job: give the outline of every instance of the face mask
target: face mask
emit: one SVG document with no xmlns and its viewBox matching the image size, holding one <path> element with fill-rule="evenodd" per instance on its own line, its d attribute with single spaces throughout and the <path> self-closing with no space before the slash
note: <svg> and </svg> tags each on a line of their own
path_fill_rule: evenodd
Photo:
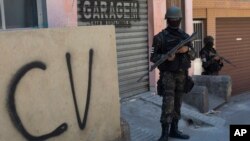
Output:
<svg viewBox="0 0 250 141">
<path fill-rule="evenodd" d="M 212 42 L 207 42 L 206 46 L 211 47 L 213 47 L 214 43 Z"/>
<path fill-rule="evenodd" d="M 172 28 L 179 28 L 181 20 L 181 18 L 173 19 L 169 19 L 171 18 L 167 19 L 167 21 L 168 25 Z"/>
</svg>

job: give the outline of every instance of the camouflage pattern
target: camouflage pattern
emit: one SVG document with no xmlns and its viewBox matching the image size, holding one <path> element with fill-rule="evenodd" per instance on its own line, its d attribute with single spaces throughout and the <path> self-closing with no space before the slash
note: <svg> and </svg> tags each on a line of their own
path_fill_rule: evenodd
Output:
<svg viewBox="0 0 250 141">
<path fill-rule="evenodd" d="M 181 113 L 181 108 L 182 98 L 185 93 L 184 92 L 186 78 L 186 74 L 184 70 L 180 70 L 182 71 L 173 72 L 175 73 L 169 71 L 161 72 L 160 74 L 160 78 L 158 81 L 158 94 L 159 92 L 161 96 L 162 95 L 163 100 L 162 105 L 162 110 L 160 122 L 163 124 L 171 123 L 172 119 L 176 119 L 176 120 L 180 119 Z"/>
<path fill-rule="evenodd" d="M 174 122 L 179 120 L 181 115 L 181 111 L 182 98 L 185 93 L 187 87 L 186 83 L 187 79 L 187 72 L 191 65 L 191 60 L 193 60 L 195 53 L 191 42 L 184 46 L 188 47 L 188 52 L 176 53 L 175 58 L 167 60 L 157 67 L 160 72 L 160 78 L 157 83 L 157 89 L 158 95 L 162 96 L 162 110 L 161 117 L 160 121 L 162 126 L 162 134 L 158 141 L 167 141 L 169 134 L 169 126 L 171 122 L 171 133 L 172 137 L 187 139 L 190 137 L 185 136 L 178 131 L 178 122 Z M 155 63 L 171 50 L 173 48 L 183 40 L 187 39 L 190 36 L 178 27 L 181 21 L 181 9 L 174 7 L 168 9 L 165 19 L 167 18 L 168 27 L 153 37 L 153 42 L 151 52 L 150 61 Z"/>
<path fill-rule="evenodd" d="M 160 121 L 163 126 L 167 125 L 172 122 L 172 118 L 173 119 L 179 120 L 181 112 L 180 112 L 182 100 L 183 95 L 187 89 L 186 88 L 187 72 L 191 65 L 191 59 L 193 61 L 195 53 L 191 42 L 185 45 L 190 49 L 185 53 L 179 53 L 175 54 L 175 59 L 170 61 L 166 60 L 165 62 L 158 66 L 158 68 L 160 71 L 160 78 L 157 83 L 157 91 L 158 95 L 162 96 L 163 100 L 162 105 L 162 112 Z M 153 45 L 152 45 L 150 61 L 154 63 L 156 62 L 164 55 L 179 43 L 190 36 L 180 29 L 174 29 L 169 26 L 161 32 L 154 36 L 153 41 Z"/>
</svg>

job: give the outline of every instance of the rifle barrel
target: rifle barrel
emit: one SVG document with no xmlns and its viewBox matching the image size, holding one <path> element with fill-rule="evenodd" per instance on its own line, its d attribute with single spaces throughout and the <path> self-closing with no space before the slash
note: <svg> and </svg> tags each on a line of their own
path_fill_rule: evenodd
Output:
<svg viewBox="0 0 250 141">
<path fill-rule="evenodd" d="M 191 36 L 186 39 L 182 41 L 178 44 L 166 54 L 159 60 L 153 64 L 150 68 L 149 72 L 153 71 L 153 70 L 159 66 L 161 64 L 166 61 L 171 54 L 175 54 L 179 48 L 185 45 L 185 44 L 194 40 L 198 38 L 197 37 L 198 33 L 196 32 L 194 32 Z M 141 81 L 142 79 L 143 78 L 149 74 L 146 74 L 144 75 L 137 80 L 137 82 Z"/>
<path fill-rule="evenodd" d="M 211 51 L 209 52 L 213 55 L 219 56 L 218 57 L 220 58 L 225 62 L 233 66 L 234 67 L 235 67 L 237 66 L 232 63 L 232 62 L 225 58 L 221 56 L 217 53 L 216 54 L 211 52 Z"/>
</svg>

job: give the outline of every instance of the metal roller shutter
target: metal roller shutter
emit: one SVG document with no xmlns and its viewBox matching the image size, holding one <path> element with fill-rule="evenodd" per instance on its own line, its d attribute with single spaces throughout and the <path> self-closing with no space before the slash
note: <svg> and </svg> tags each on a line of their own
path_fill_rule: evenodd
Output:
<svg viewBox="0 0 250 141">
<path fill-rule="evenodd" d="M 147 0 L 134 0 L 139 2 L 139 21 L 131 21 L 131 27 L 116 27 L 116 32 L 117 54 L 117 58 L 119 81 L 119 85 L 120 93 L 121 97 L 127 97 L 141 93 L 149 91 L 149 78 L 147 75 L 140 83 L 136 81 L 143 75 L 149 73 L 148 48 L 148 9 Z M 82 17 L 78 15 L 78 23 L 79 26 L 84 25 L 90 25 L 86 23 L 79 20 Z M 78 12 L 80 11 L 79 6 L 81 0 L 78 0 Z M 128 0 L 126 1 L 132 1 Z M 117 0 L 112 0 L 115 1 Z M 125 1 L 127 0 L 122 0 Z"/>
<path fill-rule="evenodd" d="M 250 68 L 250 61 L 249 57 L 250 53 L 250 18 L 220 18 L 216 20 L 217 25 L 216 26 L 216 47 L 219 53 L 223 56 L 228 59 L 234 64 L 238 67 L 236 68 L 224 63 L 224 66 L 221 73 L 220 74 L 230 75 L 231 76 L 233 85 L 232 86 L 232 93 L 233 95 L 242 93 L 243 92 L 250 91 L 250 74 L 249 76 Z"/>
<path fill-rule="evenodd" d="M 124 97 L 129 96 L 148 91 L 149 89 L 149 81 L 148 76 L 144 78 L 140 83 L 136 82 L 136 81 L 140 76 L 145 74 L 148 73 L 149 64 L 148 59 L 148 27 L 147 0 L 139 0 L 140 10 L 139 8 L 140 16 L 140 21 L 134 22 L 132 22 L 132 27 L 130 28 L 116 28 L 117 49 L 118 57 L 119 80 L 120 92 L 121 96 Z"/>
</svg>

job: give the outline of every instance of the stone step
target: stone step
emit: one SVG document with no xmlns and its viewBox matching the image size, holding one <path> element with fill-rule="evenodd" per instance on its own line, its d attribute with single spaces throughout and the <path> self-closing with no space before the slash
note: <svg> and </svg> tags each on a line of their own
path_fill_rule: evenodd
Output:
<svg viewBox="0 0 250 141">
<path fill-rule="evenodd" d="M 212 111 L 210 110 L 215 110 L 219 107 L 226 103 L 225 99 L 222 98 L 218 96 L 209 94 L 208 96 L 209 110 Z"/>
</svg>

